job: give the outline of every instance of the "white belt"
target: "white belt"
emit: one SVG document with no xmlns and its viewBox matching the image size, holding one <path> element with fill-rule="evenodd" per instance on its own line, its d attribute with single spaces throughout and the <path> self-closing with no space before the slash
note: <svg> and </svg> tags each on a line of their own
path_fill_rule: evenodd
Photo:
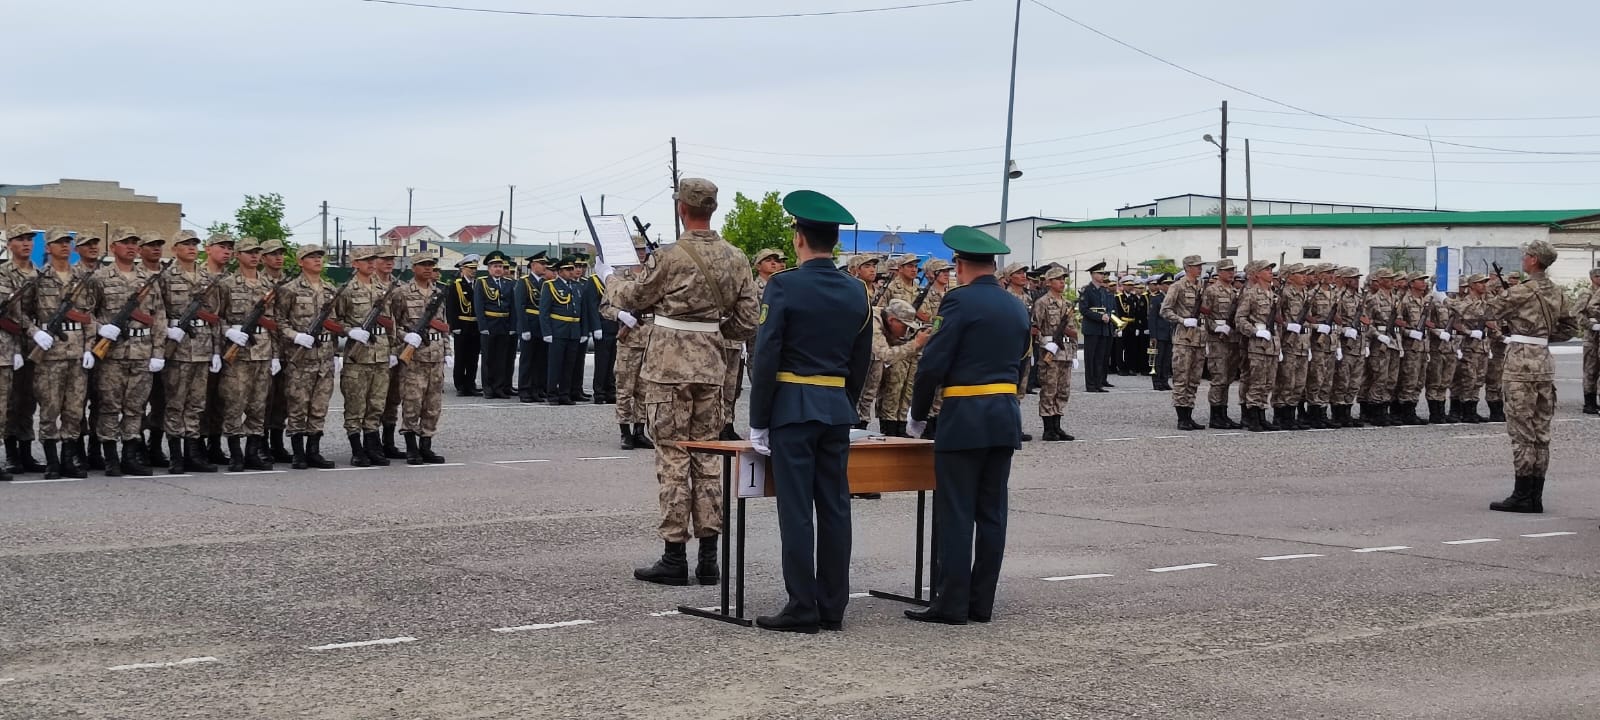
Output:
<svg viewBox="0 0 1600 720">
<path fill-rule="evenodd" d="M 1042 336 L 1040 339 L 1041 344 L 1051 344 L 1054 340 L 1053 336 Z"/>
<path fill-rule="evenodd" d="M 1545 338 L 1514 334 L 1507 336 L 1508 342 L 1538 346 L 1548 346 L 1549 340 Z"/>
<path fill-rule="evenodd" d="M 1375 326 L 1375 329 L 1380 333 L 1388 333 L 1388 326 L 1379 326 Z"/>
<path fill-rule="evenodd" d="M 656 326 L 682 331 L 706 333 L 720 332 L 720 325 L 716 322 L 685 321 L 658 315 L 655 320 Z"/>
</svg>

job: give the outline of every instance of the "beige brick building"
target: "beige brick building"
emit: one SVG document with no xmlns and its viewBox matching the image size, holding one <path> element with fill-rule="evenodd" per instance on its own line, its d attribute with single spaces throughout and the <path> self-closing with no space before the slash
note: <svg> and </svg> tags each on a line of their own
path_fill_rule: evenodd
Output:
<svg viewBox="0 0 1600 720">
<path fill-rule="evenodd" d="M 0 185 L 0 227 L 8 227 L 12 224 L 25 223 L 42 230 L 55 226 L 102 235 L 120 226 L 130 226 L 141 232 L 157 232 L 170 239 L 179 231 L 182 217 L 181 204 L 160 202 L 156 196 L 138 194 L 114 181 L 63 179 L 56 183 L 37 185 Z"/>
</svg>

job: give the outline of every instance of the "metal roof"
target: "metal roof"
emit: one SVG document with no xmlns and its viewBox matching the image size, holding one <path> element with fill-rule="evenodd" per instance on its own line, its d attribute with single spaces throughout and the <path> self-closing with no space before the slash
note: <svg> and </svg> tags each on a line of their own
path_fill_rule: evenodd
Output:
<svg viewBox="0 0 1600 720">
<path fill-rule="evenodd" d="M 1256 227 L 1365 227 L 1388 226 L 1451 226 L 1474 225 L 1553 226 L 1587 218 L 1600 217 L 1600 209 L 1581 210 L 1540 210 L 1402 213 L 1350 213 L 1271 215 L 1256 216 L 1253 221 Z M 1040 230 L 1075 230 L 1129 228 L 1169 229 L 1216 227 L 1220 225 L 1218 216 L 1186 216 L 1182 217 L 1123 217 L 1054 224 Z M 1239 215 L 1231 215 L 1227 217 L 1228 227 L 1245 227 L 1246 217 Z"/>
</svg>

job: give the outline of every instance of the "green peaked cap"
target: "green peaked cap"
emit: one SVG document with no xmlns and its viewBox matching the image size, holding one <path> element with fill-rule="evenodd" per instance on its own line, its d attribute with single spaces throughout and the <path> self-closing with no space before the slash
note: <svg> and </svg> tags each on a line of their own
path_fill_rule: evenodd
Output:
<svg viewBox="0 0 1600 720">
<path fill-rule="evenodd" d="M 855 224 L 856 220 L 852 214 L 836 201 L 818 192 L 807 190 L 799 190 L 790 193 L 782 200 L 782 208 L 797 219 L 818 223 L 845 225 Z"/>
<path fill-rule="evenodd" d="M 1001 255 L 1010 253 L 1010 248 L 989 234 L 970 226 L 956 225 L 945 230 L 942 236 L 943 243 L 958 254 L 985 256 Z"/>
</svg>

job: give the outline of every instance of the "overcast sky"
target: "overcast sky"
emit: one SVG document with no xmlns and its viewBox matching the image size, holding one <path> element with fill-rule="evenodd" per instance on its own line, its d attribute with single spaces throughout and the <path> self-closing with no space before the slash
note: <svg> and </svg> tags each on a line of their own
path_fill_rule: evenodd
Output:
<svg viewBox="0 0 1600 720">
<path fill-rule="evenodd" d="M 544 18 L 445 11 L 345 0 L 54 0 L 6 3 L 0 15 L 10 32 L 4 80 L 10 107 L 0 122 L 0 183 L 44 183 L 67 177 L 111 180 L 182 205 L 194 226 L 229 218 L 244 194 L 282 192 L 298 240 L 318 239 L 317 205 L 326 199 L 357 241 L 406 218 L 406 187 L 416 187 L 414 220 L 447 234 L 466 223 L 494 224 L 509 185 L 517 185 L 515 224 L 524 242 L 548 242 L 581 226 L 577 196 L 670 228 L 668 137 L 678 136 L 683 170 L 718 182 L 727 209 L 734 194 L 814 188 L 841 200 L 866 227 L 913 229 L 988 222 L 998 218 L 1012 1 L 984 0 L 899 12 L 807 18 L 691 22 Z M 1600 5 L 1567 1 L 1357 0 L 1334 4 L 1273 0 L 1106 2 L 1042 0 L 1067 15 L 1183 66 L 1271 98 L 1387 130 L 1437 138 L 1438 206 L 1449 209 L 1600 208 L 1600 99 L 1592 90 L 1600 60 L 1593 41 Z M 1230 190 L 1244 192 L 1242 137 L 1252 137 L 1257 197 L 1432 207 L 1436 195 L 1428 144 L 1305 115 L 1183 73 L 1074 26 L 1028 0 L 1023 7 L 1014 153 L 1026 174 L 1012 185 L 1011 216 L 1100 217 L 1159 196 L 1217 191 L 1216 153 L 1200 136 L 1218 130 L 1220 100 L 1232 102 Z M 920 0 L 440 0 L 471 7 L 623 14 L 731 14 L 871 8 Z M 1592 154 L 1507 154 L 1503 149 Z"/>
</svg>

